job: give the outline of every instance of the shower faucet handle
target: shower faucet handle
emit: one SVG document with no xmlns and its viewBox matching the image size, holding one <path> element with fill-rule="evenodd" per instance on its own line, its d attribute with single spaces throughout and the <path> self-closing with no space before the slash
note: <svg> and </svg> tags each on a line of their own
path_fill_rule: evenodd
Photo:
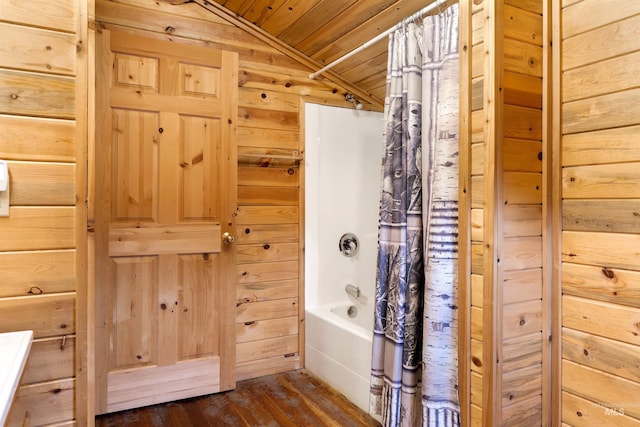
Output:
<svg viewBox="0 0 640 427">
<path fill-rule="evenodd" d="M 351 257 L 355 256 L 358 251 L 359 247 L 359 243 L 358 239 L 356 235 L 352 233 L 347 233 L 342 235 L 339 242 L 339 249 L 342 254 L 347 257 Z"/>
</svg>

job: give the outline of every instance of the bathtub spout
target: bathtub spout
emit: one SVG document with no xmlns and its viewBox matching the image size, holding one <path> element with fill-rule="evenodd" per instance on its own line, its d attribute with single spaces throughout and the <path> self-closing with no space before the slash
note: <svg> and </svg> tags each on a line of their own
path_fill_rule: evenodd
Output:
<svg viewBox="0 0 640 427">
<path fill-rule="evenodd" d="M 345 289 L 346 293 L 354 297 L 355 298 L 359 298 L 360 296 L 360 288 L 356 286 L 349 284 L 348 283 L 345 287 Z"/>
</svg>

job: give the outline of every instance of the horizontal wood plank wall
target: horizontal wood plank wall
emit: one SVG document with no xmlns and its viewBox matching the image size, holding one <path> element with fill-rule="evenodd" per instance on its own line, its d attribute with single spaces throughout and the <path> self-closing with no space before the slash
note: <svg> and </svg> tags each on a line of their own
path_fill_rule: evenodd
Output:
<svg viewBox="0 0 640 427">
<path fill-rule="evenodd" d="M 503 79 L 504 95 L 502 152 L 503 186 L 503 198 L 501 205 L 503 224 L 502 237 L 503 241 L 502 280 L 502 322 L 502 356 L 501 425 L 542 426 L 542 341 L 543 337 L 542 274 L 542 66 L 542 1 L 504 1 L 504 62 Z"/>
<path fill-rule="evenodd" d="M 470 191 L 472 154 L 471 145 L 471 124 L 472 86 L 471 71 L 472 45 L 472 0 L 461 0 L 459 4 L 460 75 L 459 166 L 459 257 L 458 280 L 459 328 L 458 368 L 459 378 L 459 394 L 461 418 L 461 425 L 466 426 L 470 425 L 471 417 L 471 368 L 472 364 L 471 331 L 471 302 L 472 294 L 471 271 L 471 250 L 472 224 Z"/>
<path fill-rule="evenodd" d="M 640 219 L 639 215 L 640 121 L 638 68 L 640 61 L 640 3 L 615 0 L 603 2 L 597 0 L 567 1 L 562 2 L 562 76 L 560 99 L 563 118 L 561 139 L 563 204 L 562 239 L 562 423 L 569 426 L 615 425 L 640 427 L 640 404 L 637 397 L 640 393 L 640 326 Z"/>
<path fill-rule="evenodd" d="M 75 319 L 76 291 L 76 121 L 77 33 L 80 8 L 76 0 L 17 2 L 9 0 L 0 0 L 0 90 L 3 100 L 0 104 L 0 159 L 8 160 L 11 188 L 10 217 L 0 219 L 0 332 L 31 329 L 35 338 L 8 425 L 21 425 L 28 410 L 31 425 L 70 424 L 74 420 L 76 326 Z"/>
<path fill-rule="evenodd" d="M 470 349 L 470 361 L 467 365 L 470 369 L 470 385 L 471 391 L 470 402 L 469 425 L 476 427 L 482 427 L 483 347 L 483 245 L 484 239 L 483 206 L 484 196 L 483 191 L 484 175 L 484 140 L 483 136 L 484 112 L 483 108 L 484 68 L 483 62 L 484 52 L 484 28 L 483 11 L 484 1 L 474 0 L 470 9 L 471 17 L 471 62 L 470 66 L 471 82 L 471 104 L 469 109 L 471 134 L 469 139 L 471 159 L 471 169 L 468 173 L 470 182 L 471 249 L 470 306 L 470 341 L 467 345 Z"/>
<path fill-rule="evenodd" d="M 489 389 L 499 392 L 493 415 L 484 414 L 484 419 L 503 425 L 542 425 L 542 419 L 542 205 L 542 2 L 537 0 L 502 0 L 502 33 L 499 39 L 487 33 L 484 1 L 474 1 L 472 9 L 471 102 L 471 169 L 470 173 L 471 191 L 471 331 L 470 335 L 471 407 L 469 422 L 471 426 L 483 426 L 483 411 L 492 409 L 483 407 L 483 397 Z M 498 120 L 485 110 L 486 83 L 499 77 L 503 91 L 496 133 L 499 140 L 487 146 L 485 126 L 488 120 Z M 501 189 L 489 191 L 485 181 L 487 155 L 494 160 Z M 497 355 L 501 355 L 500 368 L 490 375 L 483 360 L 488 353 L 487 346 L 496 346 Z M 495 271 L 487 273 L 487 247 L 495 248 L 503 254 Z M 492 48 L 500 53 L 501 70 L 494 69 L 483 60 Z M 484 323 L 489 318 L 485 310 L 493 310 L 498 330 L 490 333 Z M 502 219 L 493 239 L 486 232 L 495 228 L 490 222 L 497 216 Z M 486 301 L 487 292 L 500 298 Z M 487 151 L 492 145 L 498 153 Z M 493 214 L 485 218 L 488 208 Z"/>
<path fill-rule="evenodd" d="M 301 265 L 302 242 L 299 230 L 303 216 L 301 201 L 302 188 L 301 165 L 303 158 L 301 101 L 352 107 L 344 99 L 345 89 L 307 78 L 310 70 L 271 47 L 195 4 L 172 5 L 148 0 L 120 0 L 116 2 L 99 0 L 96 4 L 97 19 L 103 26 L 182 43 L 204 45 L 239 53 L 238 169 L 238 206 L 236 222 L 237 274 L 236 330 L 237 340 L 237 378 L 241 380 L 298 368 L 303 364 L 301 341 L 304 327 L 303 288 Z"/>
</svg>

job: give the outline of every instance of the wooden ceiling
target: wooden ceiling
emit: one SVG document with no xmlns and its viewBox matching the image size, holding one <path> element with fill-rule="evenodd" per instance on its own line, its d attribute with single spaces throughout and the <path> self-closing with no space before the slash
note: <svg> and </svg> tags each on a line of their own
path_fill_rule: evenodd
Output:
<svg viewBox="0 0 640 427">
<path fill-rule="evenodd" d="M 215 0 L 216 4 L 212 4 L 205 0 L 194 0 L 205 7 L 225 10 L 232 16 L 238 17 L 240 21 L 300 54 L 315 71 L 368 41 L 429 4 L 433 0 Z M 383 103 L 385 92 L 385 81 L 388 39 L 385 38 L 336 66 L 329 72 L 318 77 L 330 79 L 339 83 L 348 83 L 354 94 L 380 107 Z"/>
</svg>

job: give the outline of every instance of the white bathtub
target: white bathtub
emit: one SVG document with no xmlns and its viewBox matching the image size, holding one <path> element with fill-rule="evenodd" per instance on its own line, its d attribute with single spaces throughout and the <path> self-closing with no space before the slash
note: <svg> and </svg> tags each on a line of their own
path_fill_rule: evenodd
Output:
<svg viewBox="0 0 640 427">
<path fill-rule="evenodd" d="M 379 201 L 380 197 L 380 163 L 383 152 L 382 136 L 383 126 L 382 113 L 310 104 L 305 104 L 305 290 L 306 327 L 305 367 L 339 391 L 363 410 L 368 412 L 373 316 L 373 303 L 371 299 L 375 292 Z M 360 243 L 358 252 L 352 257 L 343 256 L 339 248 L 340 237 L 346 233 L 355 233 Z M 346 293 L 345 288 L 348 284 L 360 288 L 361 295 L 357 300 Z M 350 305 L 356 305 L 360 315 L 350 320 L 346 313 Z"/>
<path fill-rule="evenodd" d="M 356 303 L 345 300 L 346 301 L 306 309 L 305 332 L 305 366 L 312 373 L 322 379 L 367 413 L 369 409 L 369 394 L 373 316 L 373 305 Z M 349 318 L 347 312 L 350 306 L 355 306 L 359 314 L 354 318 Z"/>
</svg>

